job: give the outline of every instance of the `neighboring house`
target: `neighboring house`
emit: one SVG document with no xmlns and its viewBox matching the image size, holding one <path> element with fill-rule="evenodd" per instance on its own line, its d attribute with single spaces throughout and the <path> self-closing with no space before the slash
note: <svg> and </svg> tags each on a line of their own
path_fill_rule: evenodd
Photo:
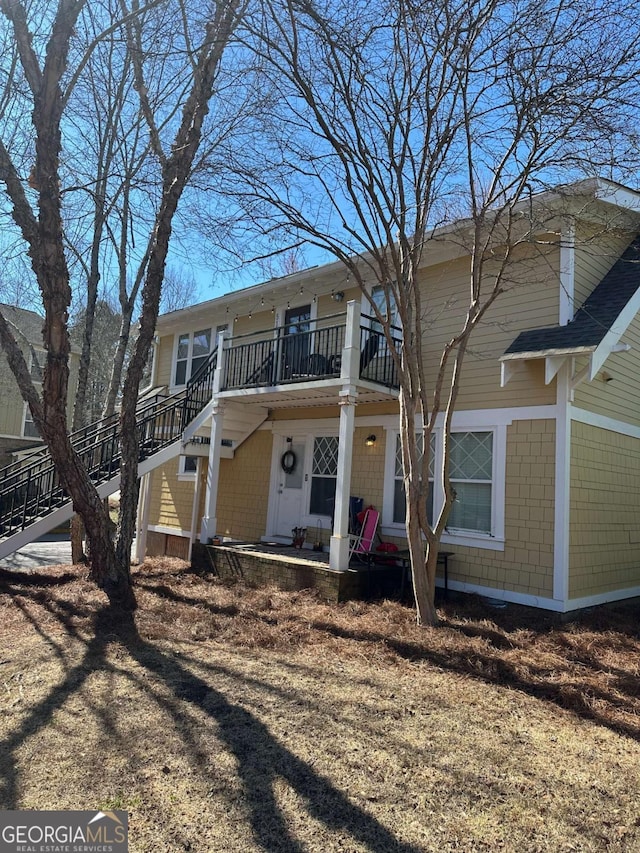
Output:
<svg viewBox="0 0 640 853">
<path fill-rule="evenodd" d="M 31 416 L 30 410 L 21 395 L 4 353 L 0 350 L 0 398 L 2 402 L 0 409 L 0 468 L 11 463 L 18 453 L 40 445 L 39 435 Z M 0 310 L 11 327 L 15 337 L 22 350 L 31 372 L 31 376 L 37 388 L 41 390 L 42 371 L 45 361 L 42 333 L 44 318 L 33 311 L 0 303 Z M 70 400 L 72 401 L 77 378 L 78 356 L 77 350 L 73 348 L 70 363 Z M 72 404 L 69 413 L 69 424 L 72 417 Z"/>
<path fill-rule="evenodd" d="M 487 314 L 470 345 L 453 423 L 451 475 L 458 495 L 441 545 L 452 553 L 448 581 L 452 588 L 560 612 L 640 594 L 640 257 L 635 239 L 640 223 L 640 194 L 607 181 L 585 181 L 567 191 L 530 200 L 521 215 L 546 217 L 536 240 L 519 248 L 504 293 Z M 290 542 L 293 527 L 306 527 L 308 542 L 324 541 L 333 571 L 347 569 L 348 498 L 352 494 L 381 510 L 381 536 L 402 546 L 404 539 L 403 481 L 399 458 L 397 379 L 388 349 L 341 264 L 336 263 L 276 279 L 162 316 L 158 321 L 152 383 L 156 390 L 179 391 L 217 349 L 212 397 L 184 433 L 182 454 L 147 474 L 142 487 L 138 539 L 140 552 L 188 557 L 191 544 L 217 536 L 241 540 Z M 455 332 L 468 305 L 468 257 L 461 244 L 464 222 L 441 229 L 426 246 L 421 274 L 425 311 L 423 344 L 427 375 L 432 375 L 443 345 Z M 433 454 L 437 466 L 444 450 L 441 425 L 434 435 Z M 443 498 L 437 477 L 429 501 L 436 508 Z"/>
</svg>

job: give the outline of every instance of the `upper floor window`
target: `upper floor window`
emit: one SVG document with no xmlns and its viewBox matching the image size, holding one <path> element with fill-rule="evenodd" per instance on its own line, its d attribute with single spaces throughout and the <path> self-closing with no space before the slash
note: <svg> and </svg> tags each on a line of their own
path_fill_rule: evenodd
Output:
<svg viewBox="0 0 640 853">
<path fill-rule="evenodd" d="M 399 321 L 397 307 L 394 294 L 389 289 L 388 294 L 388 304 L 387 301 L 387 288 L 381 285 L 375 285 L 371 292 L 371 297 L 373 302 L 380 313 L 384 318 L 389 320 L 390 324 L 397 327 L 399 326 Z M 382 331 L 380 324 L 375 322 L 373 326 L 377 331 Z"/>
<path fill-rule="evenodd" d="M 40 390 L 43 376 L 43 370 L 46 354 L 42 351 L 32 350 L 30 360 L 30 374 L 36 388 Z M 39 438 L 40 434 L 33 420 L 28 404 L 24 402 L 24 413 L 23 436 L 30 438 Z"/>
<path fill-rule="evenodd" d="M 206 362 L 211 350 L 212 332 L 210 328 L 193 332 L 180 334 L 178 338 L 174 379 L 175 386 L 184 385 L 198 370 Z"/>
</svg>

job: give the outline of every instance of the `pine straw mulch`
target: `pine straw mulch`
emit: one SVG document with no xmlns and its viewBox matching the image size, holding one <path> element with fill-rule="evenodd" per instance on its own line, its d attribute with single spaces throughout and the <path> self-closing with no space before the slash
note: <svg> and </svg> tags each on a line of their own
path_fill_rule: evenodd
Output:
<svg viewBox="0 0 640 853">
<path fill-rule="evenodd" d="M 131 851 L 390 851 L 634 851 L 640 849 L 640 716 L 638 604 L 599 609 L 567 625 L 525 609 L 492 610 L 473 598 L 443 603 L 437 629 L 417 628 L 412 610 L 396 602 L 325 604 L 311 591 L 293 593 L 228 584 L 194 574 L 184 562 L 150 559 L 134 574 L 139 606 L 134 626 L 115 623 L 79 567 L 58 567 L 29 575 L 0 572 L 0 808 L 126 808 L 129 813 Z"/>
</svg>

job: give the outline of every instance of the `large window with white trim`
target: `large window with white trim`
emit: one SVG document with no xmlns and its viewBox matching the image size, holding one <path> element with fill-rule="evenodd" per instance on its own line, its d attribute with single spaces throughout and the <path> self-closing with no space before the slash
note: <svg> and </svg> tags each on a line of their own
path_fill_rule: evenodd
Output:
<svg viewBox="0 0 640 853">
<path fill-rule="evenodd" d="M 398 326 L 399 322 L 397 308 L 394 294 L 389 290 L 387 294 L 387 289 L 381 285 L 376 285 L 372 288 L 371 297 L 373 302 L 382 316 L 389 320 L 392 326 Z M 383 331 L 380 325 L 377 321 L 373 323 L 373 328 L 377 331 Z M 388 305 L 387 302 L 387 296 L 388 294 Z"/>
<path fill-rule="evenodd" d="M 455 425 L 451 433 L 450 456 L 450 478 L 456 497 L 448 518 L 443 542 L 473 545 L 501 550 L 504 545 L 504 521 L 506 442 L 506 425 L 484 426 L 487 419 L 480 416 L 482 427 L 463 428 L 463 424 Z M 391 536 L 404 534 L 405 511 L 404 483 L 399 432 L 393 429 L 388 438 L 382 525 Z M 427 501 L 427 511 L 430 521 L 437 515 L 444 502 L 444 493 L 440 475 L 444 450 L 444 431 L 439 425 L 431 435 L 431 450 L 429 468 L 429 489 Z"/>
<path fill-rule="evenodd" d="M 215 332 L 210 328 L 187 332 L 178 335 L 176 349 L 174 375 L 174 385 L 178 386 L 186 384 L 206 362 L 217 339 L 217 335 L 228 328 L 227 323 L 216 327 Z"/>
<path fill-rule="evenodd" d="M 450 450 L 450 480 L 456 493 L 456 497 L 447 522 L 448 529 L 490 534 L 492 529 L 493 442 L 493 433 L 489 431 L 475 432 L 452 432 Z"/>
<path fill-rule="evenodd" d="M 211 345 L 211 328 L 180 334 L 178 337 L 174 378 L 174 385 L 183 385 L 193 376 L 209 356 Z"/>
<path fill-rule="evenodd" d="M 30 374 L 34 385 L 38 391 L 42 390 L 43 368 L 45 361 L 46 355 L 44 351 L 40 351 L 32 350 L 30 356 Z M 40 438 L 40 434 L 35 424 L 28 404 L 25 401 L 24 406 L 23 437 L 31 438 Z"/>
</svg>

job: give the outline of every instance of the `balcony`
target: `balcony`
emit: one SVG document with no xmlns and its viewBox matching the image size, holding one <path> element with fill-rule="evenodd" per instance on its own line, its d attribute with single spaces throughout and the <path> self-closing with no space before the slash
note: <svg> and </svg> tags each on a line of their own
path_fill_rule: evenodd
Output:
<svg viewBox="0 0 640 853">
<path fill-rule="evenodd" d="M 375 319 L 361 314 L 357 302 L 347 305 L 347 311 L 309 321 L 304 328 L 273 328 L 223 340 L 220 368 L 218 397 L 240 399 L 244 402 L 255 400 L 271 408 L 338 403 L 340 391 L 347 385 L 353 387 L 362 402 L 386 401 L 396 398 L 399 385 L 396 366 L 388 343 Z M 393 346 L 398 353 L 401 346 L 400 329 L 393 329 Z"/>
</svg>

